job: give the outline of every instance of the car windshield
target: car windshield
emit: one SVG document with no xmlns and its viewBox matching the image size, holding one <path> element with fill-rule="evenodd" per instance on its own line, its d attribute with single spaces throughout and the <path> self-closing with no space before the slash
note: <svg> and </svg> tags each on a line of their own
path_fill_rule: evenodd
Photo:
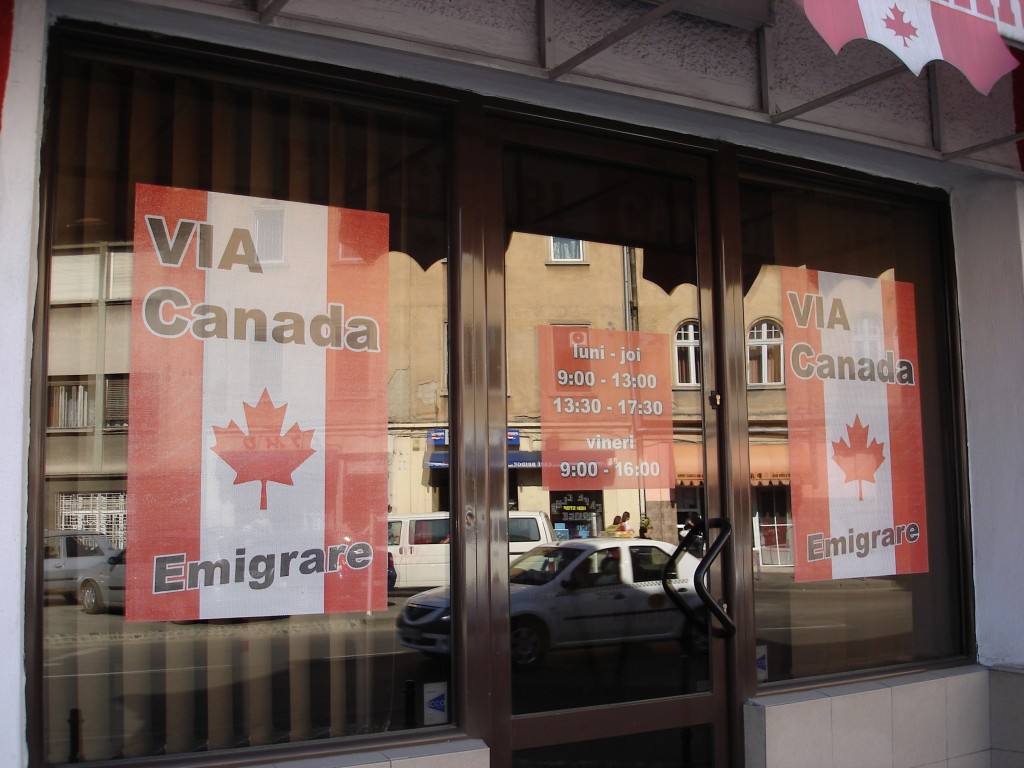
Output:
<svg viewBox="0 0 1024 768">
<path fill-rule="evenodd" d="M 568 547 L 537 547 L 524 554 L 512 564 L 510 571 L 510 582 L 516 584 L 528 584 L 535 585 L 547 583 L 557 576 L 571 563 L 577 559 L 583 554 L 584 550 L 580 548 Z"/>
</svg>

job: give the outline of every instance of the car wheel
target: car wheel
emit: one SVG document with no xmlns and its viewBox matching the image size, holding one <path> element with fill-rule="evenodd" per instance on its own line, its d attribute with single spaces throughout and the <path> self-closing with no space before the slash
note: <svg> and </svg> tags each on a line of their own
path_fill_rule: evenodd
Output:
<svg viewBox="0 0 1024 768">
<path fill-rule="evenodd" d="M 105 604 L 99 587 L 94 581 L 85 581 L 81 587 L 80 592 L 80 601 L 86 614 L 95 614 L 102 613 L 105 609 Z"/>
<path fill-rule="evenodd" d="M 548 646 L 547 634 L 543 626 L 538 621 L 525 619 L 513 623 L 511 631 L 511 653 L 513 664 L 523 667 L 536 664 L 543 658 Z"/>
</svg>

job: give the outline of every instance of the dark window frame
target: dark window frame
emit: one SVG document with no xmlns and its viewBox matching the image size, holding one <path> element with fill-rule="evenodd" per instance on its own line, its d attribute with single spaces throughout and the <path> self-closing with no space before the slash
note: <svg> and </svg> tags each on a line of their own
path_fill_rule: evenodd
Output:
<svg viewBox="0 0 1024 768">
<path fill-rule="evenodd" d="M 751 693 L 772 693 L 819 687 L 854 680 L 870 680 L 895 674 L 976 662 L 977 644 L 974 622 L 973 562 L 967 452 L 965 398 L 963 388 L 956 273 L 949 194 L 945 191 L 797 159 L 790 159 L 753 149 L 737 152 L 737 195 L 744 185 L 797 190 L 803 195 L 837 196 L 884 209 L 901 204 L 924 211 L 933 218 L 935 242 L 932 261 L 927 265 L 937 275 L 934 294 L 917 300 L 930 300 L 942 321 L 933 331 L 942 337 L 936 351 L 944 360 L 937 383 L 943 410 L 942 470 L 947 481 L 945 510 L 950 540 L 945 558 L 949 565 L 949 580 L 960 588 L 951 610 L 957 623 L 959 654 L 871 668 L 759 683 Z M 727 267 L 726 282 L 742 292 L 749 288 L 753 276 L 745 273 L 743 258 Z M 737 350 L 746 348 L 747 339 L 736 331 L 730 340 Z M 750 500 L 741 498 L 738 502 L 749 522 Z M 764 425 L 750 423 L 751 432 Z M 747 451 L 742 451 L 744 462 L 748 461 Z"/>
</svg>

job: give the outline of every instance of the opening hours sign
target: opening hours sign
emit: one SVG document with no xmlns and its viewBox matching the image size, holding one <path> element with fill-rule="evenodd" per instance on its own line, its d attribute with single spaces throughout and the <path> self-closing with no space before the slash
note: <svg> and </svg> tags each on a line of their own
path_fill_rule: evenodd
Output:
<svg viewBox="0 0 1024 768">
<path fill-rule="evenodd" d="M 669 337 L 664 334 L 567 326 L 542 326 L 538 328 L 540 357 L 541 428 L 544 451 L 542 478 L 544 487 L 553 490 L 632 488 L 671 488 L 675 483 L 672 444 L 672 409 Z"/>
</svg>

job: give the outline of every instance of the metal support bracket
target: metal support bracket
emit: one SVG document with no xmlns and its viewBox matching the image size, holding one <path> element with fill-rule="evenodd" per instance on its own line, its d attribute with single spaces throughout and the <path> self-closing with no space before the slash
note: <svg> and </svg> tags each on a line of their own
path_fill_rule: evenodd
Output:
<svg viewBox="0 0 1024 768">
<path fill-rule="evenodd" d="M 943 154 L 943 159 L 948 160 L 982 151 L 1002 144 L 1024 140 L 1024 132 L 1019 132 L 1009 135 L 984 142 Z"/>
<path fill-rule="evenodd" d="M 770 116 L 771 123 L 776 124 L 795 117 L 833 102 L 839 99 L 864 88 L 878 83 L 895 76 L 909 71 L 905 66 L 900 65 L 845 87 L 801 105 Z"/>
<path fill-rule="evenodd" d="M 570 58 L 562 63 L 550 69 L 547 76 L 551 80 L 555 80 L 572 70 L 584 62 L 638 30 L 661 17 L 678 9 L 691 0 L 667 0 L 653 9 L 616 30 Z"/>
<path fill-rule="evenodd" d="M 265 25 L 270 23 L 290 0 L 269 0 L 259 12 L 259 23 Z"/>
</svg>

